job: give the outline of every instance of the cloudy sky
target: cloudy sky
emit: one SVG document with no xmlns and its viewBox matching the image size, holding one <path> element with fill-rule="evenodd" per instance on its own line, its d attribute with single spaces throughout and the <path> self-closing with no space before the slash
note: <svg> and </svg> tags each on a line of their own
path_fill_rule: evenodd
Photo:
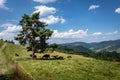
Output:
<svg viewBox="0 0 120 80">
<path fill-rule="evenodd" d="M 36 12 L 40 12 L 41 13 L 40 18 L 40 20 L 49 24 L 48 27 L 49 28 L 54 31 L 54 32 L 50 40 L 48 41 L 51 43 L 61 43 L 81 41 L 84 42 L 98 42 L 107 40 L 111 40 L 120 39 L 120 0 L 0 0 L 0 38 L 9 40 L 13 40 L 14 38 L 17 34 L 22 28 L 19 24 L 20 19 L 21 21 L 21 16 L 23 16 L 25 14 L 31 15 Z"/>
</svg>

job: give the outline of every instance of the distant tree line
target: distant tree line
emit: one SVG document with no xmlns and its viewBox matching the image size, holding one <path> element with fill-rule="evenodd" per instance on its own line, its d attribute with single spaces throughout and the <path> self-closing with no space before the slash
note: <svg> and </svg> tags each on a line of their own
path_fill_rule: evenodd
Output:
<svg viewBox="0 0 120 80">
<path fill-rule="evenodd" d="M 115 61 L 120 61 L 120 53 L 119 53 L 115 51 L 108 52 L 108 51 L 94 52 L 92 50 L 92 52 L 86 49 L 87 50 L 81 50 L 77 51 L 79 50 L 75 50 L 66 46 L 60 46 L 60 45 L 54 50 L 61 52 L 69 54 L 73 54 L 82 55 L 86 57 L 90 57 L 102 60 Z"/>
<path fill-rule="evenodd" d="M 13 40 L 6 40 L 0 39 L 2 41 L 6 41 L 4 42 L 15 44 Z"/>
<path fill-rule="evenodd" d="M 91 56 L 89 55 L 93 53 L 94 52 L 90 50 L 81 46 L 80 45 L 77 49 L 77 47 L 73 49 L 73 47 L 64 46 L 58 45 L 58 47 L 54 50 L 61 52 L 71 54 L 75 54 L 87 56 Z"/>
<path fill-rule="evenodd" d="M 101 51 L 103 52 L 98 52 L 93 54 L 91 57 L 93 57 L 99 59 L 107 60 L 112 61 L 120 61 L 120 53 L 119 53 L 115 51 L 109 52 L 105 52 Z"/>
</svg>

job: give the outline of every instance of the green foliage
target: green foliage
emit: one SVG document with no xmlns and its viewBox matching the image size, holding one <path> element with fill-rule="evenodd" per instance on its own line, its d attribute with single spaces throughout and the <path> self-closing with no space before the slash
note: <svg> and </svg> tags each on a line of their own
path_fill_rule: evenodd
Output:
<svg viewBox="0 0 120 80">
<path fill-rule="evenodd" d="M 14 41 L 13 40 L 9 41 L 10 40 L 5 40 L 5 42 L 14 44 Z"/>
<path fill-rule="evenodd" d="M 54 44 L 49 45 L 49 49 L 51 52 L 55 51 L 58 47 L 58 45 L 54 43 Z"/>
<path fill-rule="evenodd" d="M 120 48 L 119 49 L 118 47 L 117 52 L 120 53 Z"/>
<path fill-rule="evenodd" d="M 46 28 L 47 24 L 43 22 L 42 23 L 39 19 L 39 13 L 35 13 L 30 17 L 29 15 L 25 14 L 24 15 L 20 21 L 20 25 L 22 26 L 22 30 L 20 32 L 17 36 L 16 38 L 15 36 L 15 40 L 18 40 L 21 45 L 26 45 L 26 44 L 28 45 L 27 49 L 28 51 L 32 51 L 33 53 L 40 52 L 44 52 L 47 46 L 46 39 L 47 41 L 52 34 L 54 32 L 52 31 L 51 30 Z"/>
<path fill-rule="evenodd" d="M 115 51 L 111 52 L 100 52 L 93 54 L 92 58 L 93 57 L 99 59 L 107 60 L 111 61 L 115 60 L 116 61 L 120 61 L 120 53 L 118 53 Z"/>
<path fill-rule="evenodd" d="M 82 55 L 86 57 L 90 57 L 103 60 L 107 60 L 111 61 L 115 60 L 116 61 L 120 61 L 120 53 L 119 53 L 115 51 L 109 52 L 106 51 L 96 52 L 97 53 L 93 52 L 87 48 L 85 48 L 81 46 L 66 46 L 68 45 L 64 46 L 59 45 L 57 49 L 56 50 L 60 52 L 63 52 L 69 54 L 73 54 Z"/>
<path fill-rule="evenodd" d="M 76 54 L 80 55 L 89 56 L 88 52 L 89 53 L 93 53 L 91 50 L 82 46 L 78 46 L 66 45 L 62 46 L 64 45 L 58 45 L 57 50 L 56 48 L 57 51 L 71 54 Z"/>
<path fill-rule="evenodd" d="M 5 42 L 2 40 L 0 40 L 0 49 L 2 47 Z"/>
<path fill-rule="evenodd" d="M 116 40 L 113 40 L 100 42 L 95 43 L 97 42 L 93 43 L 89 43 L 81 42 L 67 43 L 61 45 L 66 46 L 74 46 L 72 47 L 82 46 L 90 49 L 95 52 L 100 52 L 104 51 L 108 52 L 117 51 L 120 47 L 119 43 L 120 45 L 120 39 Z"/>
</svg>

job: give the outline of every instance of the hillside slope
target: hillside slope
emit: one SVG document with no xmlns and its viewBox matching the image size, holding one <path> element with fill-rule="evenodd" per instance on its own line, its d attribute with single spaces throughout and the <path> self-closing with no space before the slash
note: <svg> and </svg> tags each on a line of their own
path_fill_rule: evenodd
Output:
<svg viewBox="0 0 120 80">
<path fill-rule="evenodd" d="M 88 48 L 84 47 L 80 45 L 76 45 L 68 44 L 62 44 L 64 45 L 59 45 L 56 50 L 62 52 L 72 54 L 77 53 L 75 54 L 88 53 L 93 53 L 91 52 L 93 51 Z"/>
<path fill-rule="evenodd" d="M 31 52 L 27 52 L 25 48 L 26 47 L 18 46 L 11 44 L 7 43 L 7 45 L 4 50 L 3 52 L 7 55 L 8 59 L 10 57 L 14 59 L 17 64 L 21 66 L 27 74 L 30 74 L 36 80 L 119 80 L 120 78 L 120 63 L 118 62 L 113 62 L 98 60 L 91 58 L 84 57 L 76 55 L 72 55 L 71 54 L 72 58 L 65 58 L 70 54 L 66 54 L 57 52 L 51 53 L 51 55 L 59 55 L 64 56 L 65 59 L 63 60 L 32 60 L 28 59 Z M 44 54 L 37 54 L 37 56 L 38 58 L 42 56 Z M 19 56 L 15 56 L 16 53 L 20 55 Z"/>
<path fill-rule="evenodd" d="M 79 46 L 81 46 L 91 49 L 91 50 L 96 52 L 105 51 L 109 52 L 114 51 L 120 52 L 120 44 L 119 46 L 120 42 L 120 39 L 116 40 L 104 41 L 96 43 L 95 42 L 93 43 L 77 42 L 71 43 L 62 44 L 60 45 L 67 46 L 72 46 L 72 48 Z"/>
<path fill-rule="evenodd" d="M 0 80 L 17 80 L 13 75 L 13 70 L 12 72 L 11 68 L 8 67 L 8 64 L 5 56 L 3 52 L 4 48 L 6 47 L 6 43 L 5 42 L 0 40 Z"/>
</svg>

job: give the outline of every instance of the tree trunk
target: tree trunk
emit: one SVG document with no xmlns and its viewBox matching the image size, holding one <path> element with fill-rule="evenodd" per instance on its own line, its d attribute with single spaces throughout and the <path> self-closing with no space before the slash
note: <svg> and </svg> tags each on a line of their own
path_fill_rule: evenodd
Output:
<svg viewBox="0 0 120 80">
<path fill-rule="evenodd" d="M 44 37 L 43 35 L 40 39 L 41 45 L 41 52 L 44 52 L 46 47 L 45 35 Z"/>
<path fill-rule="evenodd" d="M 35 54 L 33 51 L 32 55 L 32 59 L 36 58 L 35 57 L 34 58 Z"/>
<path fill-rule="evenodd" d="M 32 59 L 36 58 L 34 57 L 35 55 L 35 50 L 33 46 L 32 49 Z"/>
</svg>

